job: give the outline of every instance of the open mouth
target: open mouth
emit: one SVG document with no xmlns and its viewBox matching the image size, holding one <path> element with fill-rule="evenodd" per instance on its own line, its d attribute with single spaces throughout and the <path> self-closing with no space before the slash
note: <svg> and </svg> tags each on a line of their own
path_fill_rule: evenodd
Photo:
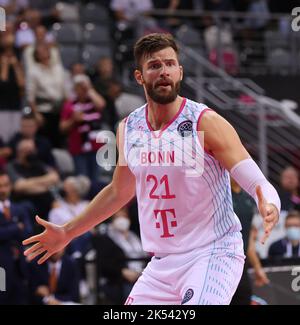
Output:
<svg viewBox="0 0 300 325">
<path fill-rule="evenodd" d="M 171 83 L 167 82 L 160 82 L 162 83 L 158 83 L 156 87 L 156 88 L 161 87 L 166 87 L 171 86 Z"/>
</svg>

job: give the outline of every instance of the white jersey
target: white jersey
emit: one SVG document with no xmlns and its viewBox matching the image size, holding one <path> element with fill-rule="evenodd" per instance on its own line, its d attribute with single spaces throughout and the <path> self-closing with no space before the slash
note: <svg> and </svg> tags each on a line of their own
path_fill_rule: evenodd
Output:
<svg viewBox="0 0 300 325">
<path fill-rule="evenodd" d="M 157 254 L 169 254 L 186 252 L 201 247 L 205 249 L 215 244 L 226 245 L 226 238 L 234 238 L 241 229 L 240 222 L 233 210 L 229 174 L 212 155 L 204 151 L 197 130 L 197 126 L 201 121 L 201 117 L 208 107 L 190 100 L 184 99 L 180 109 L 172 121 L 160 131 L 153 131 L 147 117 L 147 105 L 138 108 L 127 117 L 125 129 L 124 153 L 128 166 L 136 178 L 136 193 L 138 202 L 139 218 L 143 250 Z M 190 141 L 182 146 L 180 139 Z M 192 174 L 198 169 L 201 173 Z M 183 158 L 184 151 L 188 159 Z"/>
</svg>

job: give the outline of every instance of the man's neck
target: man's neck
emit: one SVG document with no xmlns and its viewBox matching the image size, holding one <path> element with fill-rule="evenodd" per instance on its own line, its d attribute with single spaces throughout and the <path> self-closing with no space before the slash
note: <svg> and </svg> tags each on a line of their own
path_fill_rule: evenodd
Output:
<svg viewBox="0 0 300 325">
<path fill-rule="evenodd" d="M 183 98 L 179 96 L 178 95 L 176 99 L 174 102 L 167 104 L 159 104 L 153 101 L 148 99 L 148 121 L 153 129 L 155 130 L 159 130 L 161 129 L 171 121 L 176 115 L 180 109 L 183 102 Z"/>
</svg>

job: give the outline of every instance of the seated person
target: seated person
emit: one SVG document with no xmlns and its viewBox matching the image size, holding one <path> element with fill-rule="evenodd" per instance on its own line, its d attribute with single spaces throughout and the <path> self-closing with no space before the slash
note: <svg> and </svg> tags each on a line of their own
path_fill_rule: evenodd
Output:
<svg viewBox="0 0 300 325">
<path fill-rule="evenodd" d="M 27 291 L 28 270 L 23 251 L 22 239 L 23 240 L 32 234 L 32 226 L 30 219 L 29 211 L 24 203 L 17 203 L 11 200 L 11 196 L 12 184 L 7 173 L 0 171 L 0 267 L 4 268 L 6 272 L 6 292 L 0 292 L 0 305 L 5 305 L 12 304 L 14 305 L 27 303 Z"/>
<path fill-rule="evenodd" d="M 95 246 L 97 253 L 98 270 L 103 277 L 107 282 L 102 288 L 110 304 L 123 304 L 128 296 L 133 285 L 141 274 L 145 266 L 145 261 L 148 255 L 143 251 L 140 239 L 138 238 L 136 234 L 129 230 L 130 226 L 130 219 L 127 211 L 124 207 L 114 215 L 110 224 L 108 225 L 106 233 L 95 237 Z"/>
<path fill-rule="evenodd" d="M 35 143 L 32 139 L 23 139 L 17 144 L 16 158 L 7 165 L 7 170 L 13 182 L 13 190 L 16 198 L 22 200 L 27 200 L 33 203 L 37 213 L 44 219 L 48 219 L 48 214 L 53 202 L 53 197 L 51 191 L 52 188 L 58 184 L 59 180 L 58 174 L 54 169 L 47 166 L 41 161 L 38 158 Z"/>
<path fill-rule="evenodd" d="M 62 225 L 68 222 L 76 216 L 80 214 L 88 205 L 88 201 L 84 200 L 90 188 L 90 181 L 87 177 L 83 176 L 79 176 L 75 177 L 71 176 L 64 180 L 63 184 L 62 199 L 55 203 L 56 207 L 52 209 L 49 213 L 49 221 L 53 223 L 58 225 Z M 78 258 L 85 255 L 91 247 L 91 234 L 92 233 L 88 232 L 77 238 L 70 243 L 68 249 L 68 253 L 74 254 L 73 258 L 74 257 Z"/>
<path fill-rule="evenodd" d="M 297 169 L 292 166 L 288 166 L 281 172 L 280 185 L 279 194 L 282 204 L 282 210 L 287 211 L 294 209 L 300 210 L 300 196 L 299 185 L 300 187 L 299 180 L 299 173 Z"/>
<path fill-rule="evenodd" d="M 75 304 L 79 302 L 79 280 L 77 264 L 71 257 L 65 254 L 64 255 L 64 250 L 53 255 L 46 263 L 39 265 L 34 260 L 30 265 L 30 289 L 31 299 L 33 304 L 55 305 L 68 304 Z"/>
<path fill-rule="evenodd" d="M 38 134 L 38 123 L 33 114 L 24 114 L 21 119 L 21 123 L 19 132 L 15 134 L 9 142 L 9 145 L 13 152 L 14 158 L 16 154 L 16 148 L 21 139 L 32 139 L 35 143 L 37 151 L 37 155 L 40 160 L 49 166 L 55 166 L 54 158 L 51 152 L 52 147 L 48 139 Z"/>
<path fill-rule="evenodd" d="M 285 223 L 286 233 L 286 237 L 283 238 L 275 242 L 270 246 L 268 256 L 269 254 L 269 258 L 296 258 L 300 257 L 300 212 L 296 211 L 290 211 L 286 217 Z"/>
</svg>

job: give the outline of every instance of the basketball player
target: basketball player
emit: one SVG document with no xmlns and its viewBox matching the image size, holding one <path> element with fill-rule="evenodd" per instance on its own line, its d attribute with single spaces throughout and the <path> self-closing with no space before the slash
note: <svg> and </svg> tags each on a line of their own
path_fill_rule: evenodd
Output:
<svg viewBox="0 0 300 325">
<path fill-rule="evenodd" d="M 151 34 L 139 39 L 135 46 L 136 71 L 135 76 L 138 83 L 144 88 L 147 104 L 135 110 L 120 124 L 118 133 L 125 136 L 119 139 L 119 160 L 111 183 L 98 194 L 83 213 L 63 226 L 56 226 L 37 217 L 37 222 L 45 227 L 45 231 L 24 241 L 25 245 L 36 243 L 24 253 L 30 260 L 43 254 L 37 263 L 43 263 L 53 254 L 63 248 L 74 238 L 82 234 L 112 215 L 137 195 L 142 242 L 144 250 L 153 253 L 153 257 L 129 295 L 125 304 L 229 304 L 243 272 L 244 257 L 240 223 L 233 211 L 229 174 L 253 197 L 264 220 L 263 244 L 278 221 L 280 209 L 280 200 L 273 186 L 269 183 L 243 146 L 237 134 L 231 125 L 219 115 L 204 105 L 178 96 L 180 83 L 183 77 L 183 69 L 178 60 L 178 48 L 172 36 L 164 34 Z M 176 165 L 178 150 L 172 150 L 176 144 L 167 143 L 157 146 L 155 141 L 148 141 L 165 136 L 165 141 L 170 139 L 164 135 L 176 135 L 193 139 L 197 147 L 201 147 L 199 132 L 204 132 L 204 140 L 202 147 L 203 170 L 198 177 L 188 177 L 186 173 L 191 167 L 184 164 L 180 166 Z M 166 166 L 160 163 L 167 160 L 171 163 Z M 123 161 L 128 165 L 123 167 Z"/>
</svg>

